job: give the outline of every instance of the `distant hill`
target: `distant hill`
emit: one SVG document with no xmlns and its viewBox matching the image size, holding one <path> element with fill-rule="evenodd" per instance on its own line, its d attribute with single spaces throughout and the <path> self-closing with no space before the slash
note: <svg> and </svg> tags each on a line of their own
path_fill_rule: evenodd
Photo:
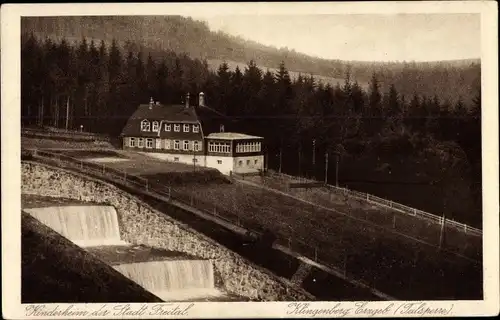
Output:
<svg viewBox="0 0 500 320">
<path fill-rule="evenodd" d="M 180 53 L 184 52 L 193 58 L 206 60 L 212 70 L 216 69 L 222 61 L 227 61 L 233 70 L 238 64 L 242 70 L 245 64 L 252 59 L 263 69 L 275 70 L 282 60 L 294 78 L 300 73 L 313 75 L 324 83 L 334 84 L 343 82 L 348 69 L 352 79 L 357 81 L 365 88 L 375 71 L 384 92 L 392 82 L 400 92 L 409 98 L 415 91 L 420 95 L 432 96 L 436 95 L 442 100 L 450 100 L 453 104 L 460 96 L 469 104 L 480 84 L 480 60 L 476 59 L 432 62 L 370 62 L 331 60 L 313 57 L 287 49 L 279 49 L 219 32 L 211 31 L 206 23 L 182 16 L 115 16 L 67 17 L 22 17 L 22 33 L 34 33 L 37 37 L 58 39 L 65 38 L 70 41 L 79 41 L 84 37 L 108 43 L 115 38 L 120 45 L 132 50 L 152 51 L 157 53 L 168 50 Z"/>
</svg>

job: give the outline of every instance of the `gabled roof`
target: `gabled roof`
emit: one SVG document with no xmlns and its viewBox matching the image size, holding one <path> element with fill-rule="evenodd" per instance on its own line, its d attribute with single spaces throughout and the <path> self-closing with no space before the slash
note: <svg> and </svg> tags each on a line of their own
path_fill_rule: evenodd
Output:
<svg viewBox="0 0 500 320">
<path fill-rule="evenodd" d="M 141 121 L 146 119 L 150 121 L 165 121 L 181 123 L 200 123 L 203 134 L 207 135 L 213 132 L 218 132 L 221 124 L 228 122 L 228 118 L 222 114 L 211 108 L 204 106 L 191 106 L 187 108 L 183 105 L 141 104 L 134 113 L 128 120 L 121 133 L 122 136 L 132 136 L 155 137 L 159 136 L 157 132 L 145 132 L 141 131 Z M 160 135 L 163 136 L 163 129 Z"/>
</svg>

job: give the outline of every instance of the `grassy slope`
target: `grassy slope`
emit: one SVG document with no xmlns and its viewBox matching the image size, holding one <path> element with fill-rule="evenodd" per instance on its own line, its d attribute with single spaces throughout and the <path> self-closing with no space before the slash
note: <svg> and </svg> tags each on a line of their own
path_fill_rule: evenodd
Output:
<svg viewBox="0 0 500 320">
<path fill-rule="evenodd" d="M 267 228 L 281 238 L 301 241 L 304 245 L 295 242 L 294 248 L 314 257 L 314 246 L 320 248 L 318 256 L 322 260 L 342 268 L 347 255 L 346 268 L 356 278 L 360 278 L 370 283 L 375 282 L 380 290 L 397 296 L 406 295 L 405 298 L 425 297 L 430 287 L 434 291 L 431 296 L 437 299 L 459 297 L 466 299 L 480 296 L 480 288 L 468 287 L 480 282 L 480 266 L 455 256 L 438 252 L 436 247 L 432 247 L 380 228 L 376 228 L 369 224 L 289 198 L 248 186 L 243 187 L 233 184 L 203 184 L 199 183 L 175 188 L 179 192 L 192 195 L 197 199 L 194 204 L 197 207 L 204 207 L 211 212 L 216 204 L 218 208 L 217 213 L 236 221 L 237 216 L 244 225 L 259 229 Z M 359 207 L 353 215 L 365 217 L 366 211 Z M 466 274 L 471 283 L 462 282 L 460 286 L 455 286 Z M 411 220 L 406 228 L 418 228 L 420 225 Z M 420 231 L 427 231 L 426 226 L 422 223 Z M 158 181 L 158 176 L 149 176 L 151 180 Z M 385 215 L 388 220 L 392 219 L 392 215 Z M 377 217 L 384 218 L 383 214 Z M 405 222 L 403 218 L 400 223 Z"/>
<path fill-rule="evenodd" d="M 161 300 L 126 278 L 109 266 L 101 262 L 69 241 L 27 214 L 23 212 L 22 217 L 22 303 L 30 303 L 73 302 L 77 303 L 92 302 L 157 302 Z"/>
</svg>

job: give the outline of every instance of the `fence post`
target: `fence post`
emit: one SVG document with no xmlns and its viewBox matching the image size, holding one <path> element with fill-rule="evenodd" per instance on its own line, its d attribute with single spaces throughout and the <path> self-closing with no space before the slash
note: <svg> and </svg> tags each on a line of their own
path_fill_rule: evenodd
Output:
<svg viewBox="0 0 500 320">
<path fill-rule="evenodd" d="M 397 228 L 396 227 L 396 214 L 394 214 L 393 217 L 393 229 Z"/>
<path fill-rule="evenodd" d="M 191 193 L 190 198 L 190 203 L 192 207 L 193 205 L 193 196 Z"/>
<path fill-rule="evenodd" d="M 369 201 L 369 194 L 367 192 L 366 196 L 366 200 Z"/>
<path fill-rule="evenodd" d="M 317 247 L 315 247 L 315 259 L 316 263 L 318 259 L 318 254 Z"/>
<path fill-rule="evenodd" d="M 413 208 L 414 217 L 415 215 L 416 217 L 417 210 L 416 212 L 416 208 Z"/>
<path fill-rule="evenodd" d="M 288 240 L 288 248 L 291 252 L 292 242 L 291 237 L 289 237 Z"/>
<path fill-rule="evenodd" d="M 392 199 L 389 203 L 391 208 L 393 207 L 393 204 Z"/>
<path fill-rule="evenodd" d="M 464 231 L 467 235 L 467 224 L 464 224 Z"/>
<path fill-rule="evenodd" d="M 213 213 L 214 216 L 217 216 L 217 213 L 216 206 L 214 206 Z"/>
<path fill-rule="evenodd" d="M 170 202 L 171 198 L 171 188 L 169 187 L 167 187 L 168 193 L 168 199 Z"/>
</svg>

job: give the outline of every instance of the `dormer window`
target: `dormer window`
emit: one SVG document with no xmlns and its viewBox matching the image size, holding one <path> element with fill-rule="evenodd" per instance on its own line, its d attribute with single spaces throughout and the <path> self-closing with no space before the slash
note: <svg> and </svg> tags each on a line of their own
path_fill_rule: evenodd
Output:
<svg viewBox="0 0 500 320">
<path fill-rule="evenodd" d="M 180 124 L 174 124 L 174 132 L 180 132 Z"/>
<path fill-rule="evenodd" d="M 165 124 L 165 131 L 170 132 L 171 130 L 171 124 Z"/>
<path fill-rule="evenodd" d="M 183 132 L 189 132 L 189 124 L 184 124 L 183 127 Z"/>
<path fill-rule="evenodd" d="M 152 131 L 154 132 L 158 132 L 159 130 L 159 125 L 158 121 L 153 121 L 153 126 L 151 127 L 153 127 Z"/>
<path fill-rule="evenodd" d="M 199 125 L 193 125 L 193 133 L 198 133 L 199 131 Z"/>
<path fill-rule="evenodd" d="M 141 131 L 150 131 L 150 123 L 147 119 L 141 121 Z"/>
</svg>

